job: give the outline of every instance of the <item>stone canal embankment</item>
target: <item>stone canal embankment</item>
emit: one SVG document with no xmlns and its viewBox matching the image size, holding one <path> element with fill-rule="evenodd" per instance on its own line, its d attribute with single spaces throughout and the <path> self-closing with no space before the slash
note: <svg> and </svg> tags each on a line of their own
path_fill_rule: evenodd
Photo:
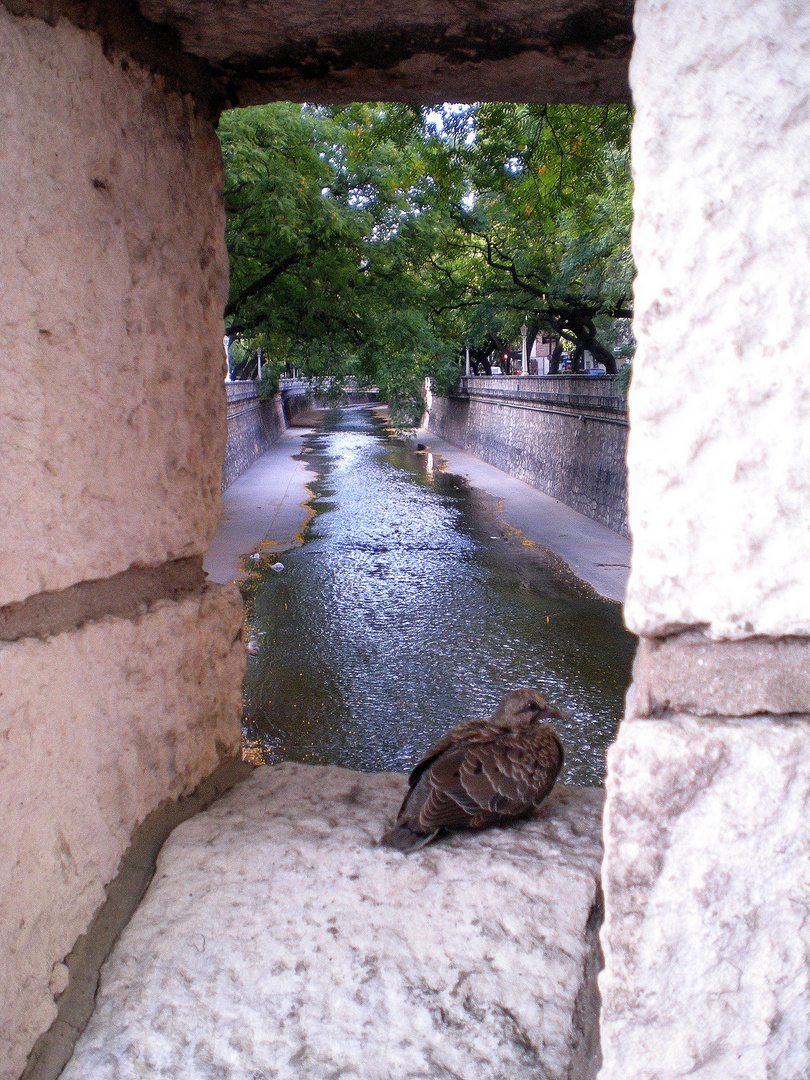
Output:
<svg viewBox="0 0 810 1080">
<path fill-rule="evenodd" d="M 228 437 L 223 465 L 222 488 L 226 489 L 281 437 L 288 425 L 310 403 L 310 383 L 305 379 L 281 379 L 279 386 L 279 392 L 270 400 L 262 400 L 259 395 L 256 381 L 249 380 L 226 383 Z"/>
<path fill-rule="evenodd" d="M 448 398 L 427 394 L 423 426 L 446 440 L 560 501 L 625 537 L 629 536 L 627 521 L 625 452 L 628 426 L 625 398 L 610 376 L 569 376 L 463 377 L 456 391 Z"/>
<path fill-rule="evenodd" d="M 328 388 L 326 383 L 316 384 L 307 379 L 281 378 L 278 393 L 272 398 L 264 400 L 259 396 L 257 381 L 245 380 L 226 383 L 228 433 L 222 475 L 222 490 L 227 489 L 250 468 L 253 463 L 276 443 L 287 429 L 310 407 L 323 405 L 323 391 Z M 376 401 L 376 390 L 357 391 L 352 379 L 348 381 L 343 397 L 345 403 L 357 404 Z"/>
</svg>

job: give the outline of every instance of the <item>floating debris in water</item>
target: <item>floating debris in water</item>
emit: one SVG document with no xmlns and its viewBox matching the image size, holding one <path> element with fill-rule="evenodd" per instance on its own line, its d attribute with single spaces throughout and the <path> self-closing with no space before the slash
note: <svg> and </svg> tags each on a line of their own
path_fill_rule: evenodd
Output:
<svg viewBox="0 0 810 1080">
<path fill-rule="evenodd" d="M 251 560 L 255 561 L 259 561 L 261 557 L 260 553 L 256 552 L 257 553 L 254 553 L 250 556 Z"/>
<path fill-rule="evenodd" d="M 277 563 L 272 564 L 271 569 L 277 573 L 282 572 L 285 568 L 283 563 L 279 562 L 275 562 Z"/>
<path fill-rule="evenodd" d="M 246 652 L 250 655 L 257 655 L 259 652 L 259 644 L 256 638 L 252 637 L 245 643 L 245 648 Z"/>
</svg>

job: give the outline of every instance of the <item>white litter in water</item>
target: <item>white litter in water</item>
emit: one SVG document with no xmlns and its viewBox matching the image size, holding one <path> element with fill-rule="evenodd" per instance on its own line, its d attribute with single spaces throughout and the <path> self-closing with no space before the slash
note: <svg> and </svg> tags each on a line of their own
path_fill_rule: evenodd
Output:
<svg viewBox="0 0 810 1080">
<path fill-rule="evenodd" d="M 275 562 L 277 563 L 272 564 L 271 569 L 277 573 L 279 573 L 284 570 L 284 564 L 280 562 Z"/>
<path fill-rule="evenodd" d="M 399 774 L 366 775 L 336 768 L 285 763 L 259 769 L 210 809 L 175 829 L 164 847 L 148 892 L 103 968 L 96 1009 L 61 1080 L 248 1080 L 273 1077 L 279 1080 L 396 1080 L 458 1077 L 467 1080 L 561 1080 L 596 1075 L 595 927 L 589 921 L 599 897 L 601 790 L 558 788 L 536 817 L 512 827 L 451 836 L 406 857 L 376 843 L 391 825 L 407 784 Z"/>
<path fill-rule="evenodd" d="M 254 553 L 250 556 L 253 561 L 259 561 L 261 557 L 260 553 L 256 552 L 257 553 Z"/>
</svg>

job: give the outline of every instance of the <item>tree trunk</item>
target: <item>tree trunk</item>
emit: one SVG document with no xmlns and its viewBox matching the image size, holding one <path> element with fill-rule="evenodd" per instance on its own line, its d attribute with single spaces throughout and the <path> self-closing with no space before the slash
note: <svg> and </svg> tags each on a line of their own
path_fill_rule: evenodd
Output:
<svg viewBox="0 0 810 1080">
<path fill-rule="evenodd" d="M 615 358 L 611 352 L 594 337 L 589 344 L 588 347 L 596 361 L 604 365 L 607 373 L 612 375 L 617 373 L 617 367 Z"/>
</svg>

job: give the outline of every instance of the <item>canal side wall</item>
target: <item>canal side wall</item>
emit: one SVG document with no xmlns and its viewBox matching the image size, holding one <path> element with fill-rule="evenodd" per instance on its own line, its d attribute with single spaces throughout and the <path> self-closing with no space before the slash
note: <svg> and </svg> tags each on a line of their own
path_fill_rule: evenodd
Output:
<svg viewBox="0 0 810 1080">
<path fill-rule="evenodd" d="M 628 431 L 625 399 L 610 376 L 464 377 L 451 397 L 428 396 L 424 426 L 444 439 L 555 498 L 623 536 L 628 536 L 625 452 Z"/>
<path fill-rule="evenodd" d="M 254 380 L 226 384 L 228 436 L 223 464 L 222 481 L 223 490 L 229 487 L 263 453 L 276 442 L 287 427 L 281 393 L 277 394 L 269 401 L 260 401 Z"/>
<path fill-rule="evenodd" d="M 270 401 L 260 401 L 255 380 L 248 380 L 226 383 L 227 413 L 227 438 L 222 471 L 222 490 L 226 489 L 253 464 L 255 460 L 276 442 L 296 416 L 311 406 L 322 404 L 322 400 L 313 393 L 313 387 L 308 379 L 281 379 L 279 393 Z M 376 401 L 376 391 L 355 391 L 350 389 L 344 397 L 348 404 L 359 404 Z"/>
</svg>

